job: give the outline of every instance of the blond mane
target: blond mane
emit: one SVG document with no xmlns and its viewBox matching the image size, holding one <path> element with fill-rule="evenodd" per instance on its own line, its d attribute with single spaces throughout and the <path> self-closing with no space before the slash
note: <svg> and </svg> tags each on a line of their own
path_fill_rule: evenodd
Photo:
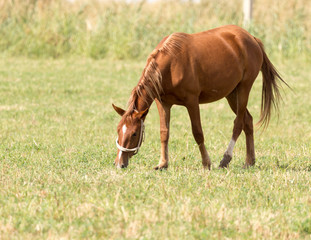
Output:
<svg viewBox="0 0 311 240">
<path fill-rule="evenodd" d="M 187 38 L 188 34 L 182 33 L 173 33 L 167 38 L 159 49 L 154 49 L 147 59 L 147 63 L 144 69 L 141 77 L 137 85 L 133 90 L 130 98 L 127 105 L 129 110 L 135 109 L 135 102 L 137 98 L 142 96 L 142 91 L 144 90 L 149 98 L 153 100 L 156 98 L 160 100 L 160 96 L 163 92 L 162 83 L 162 75 L 156 61 L 156 56 L 160 53 L 166 54 L 170 56 L 175 57 L 180 53 Z"/>
</svg>

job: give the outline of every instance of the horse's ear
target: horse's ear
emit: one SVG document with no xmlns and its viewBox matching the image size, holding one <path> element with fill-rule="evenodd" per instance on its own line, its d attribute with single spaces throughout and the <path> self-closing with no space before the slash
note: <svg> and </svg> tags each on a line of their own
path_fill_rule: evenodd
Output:
<svg viewBox="0 0 311 240">
<path fill-rule="evenodd" d="M 148 113 L 149 109 L 150 108 L 147 108 L 144 110 L 136 113 L 135 111 L 135 117 L 137 117 L 141 119 L 144 119 Z"/>
<path fill-rule="evenodd" d="M 123 116 L 125 112 L 126 111 L 118 107 L 113 104 L 112 105 L 113 107 L 117 113 L 121 116 Z"/>
</svg>

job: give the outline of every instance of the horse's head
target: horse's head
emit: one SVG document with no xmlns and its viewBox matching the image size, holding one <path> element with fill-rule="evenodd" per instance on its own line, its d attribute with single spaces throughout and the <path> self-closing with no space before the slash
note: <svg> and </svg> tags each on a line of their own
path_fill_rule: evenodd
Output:
<svg viewBox="0 0 311 240">
<path fill-rule="evenodd" d="M 137 153 L 142 143 L 144 136 L 144 119 L 148 112 L 148 107 L 146 110 L 142 111 L 133 110 L 126 113 L 126 111 L 112 104 L 113 107 L 118 114 L 122 117 L 119 123 L 117 128 L 118 136 L 116 140 L 116 143 L 118 150 L 117 156 L 114 163 L 119 168 L 124 168 L 128 166 L 128 162 L 131 157 Z"/>
</svg>

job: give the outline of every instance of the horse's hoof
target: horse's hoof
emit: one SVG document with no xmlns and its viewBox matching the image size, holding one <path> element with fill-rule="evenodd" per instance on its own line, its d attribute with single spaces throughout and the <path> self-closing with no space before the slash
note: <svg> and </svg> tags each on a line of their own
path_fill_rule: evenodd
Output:
<svg viewBox="0 0 311 240">
<path fill-rule="evenodd" d="M 243 165 L 243 169 L 247 169 L 255 165 L 255 163 L 252 164 L 246 163 Z"/>
<path fill-rule="evenodd" d="M 219 168 L 227 168 L 232 158 L 230 155 L 225 154 L 223 157 L 223 158 L 220 163 Z"/>
<path fill-rule="evenodd" d="M 166 165 L 159 165 L 155 167 L 154 166 L 154 170 L 161 170 L 166 169 L 169 167 Z"/>
<path fill-rule="evenodd" d="M 211 165 L 203 165 L 203 169 L 206 170 L 211 170 Z"/>
</svg>

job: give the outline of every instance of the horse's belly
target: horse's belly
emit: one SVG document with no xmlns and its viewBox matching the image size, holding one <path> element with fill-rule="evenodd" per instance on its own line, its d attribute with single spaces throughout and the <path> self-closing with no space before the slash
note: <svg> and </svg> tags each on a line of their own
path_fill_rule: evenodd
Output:
<svg viewBox="0 0 311 240">
<path fill-rule="evenodd" d="M 209 81 L 205 84 L 202 84 L 200 90 L 198 97 L 199 95 L 199 102 L 202 103 L 207 103 L 216 101 L 221 99 L 227 96 L 236 88 L 240 81 L 241 81 L 242 77 L 238 76 L 240 77 L 233 77 L 232 79 L 228 79 L 228 81 L 224 81 L 218 80 L 220 81 L 215 83 L 214 79 Z"/>
<path fill-rule="evenodd" d="M 199 102 L 200 104 L 214 102 L 219 100 L 227 96 L 229 93 L 228 94 L 220 93 L 216 90 L 212 90 L 212 92 L 202 92 L 199 96 Z"/>
</svg>

